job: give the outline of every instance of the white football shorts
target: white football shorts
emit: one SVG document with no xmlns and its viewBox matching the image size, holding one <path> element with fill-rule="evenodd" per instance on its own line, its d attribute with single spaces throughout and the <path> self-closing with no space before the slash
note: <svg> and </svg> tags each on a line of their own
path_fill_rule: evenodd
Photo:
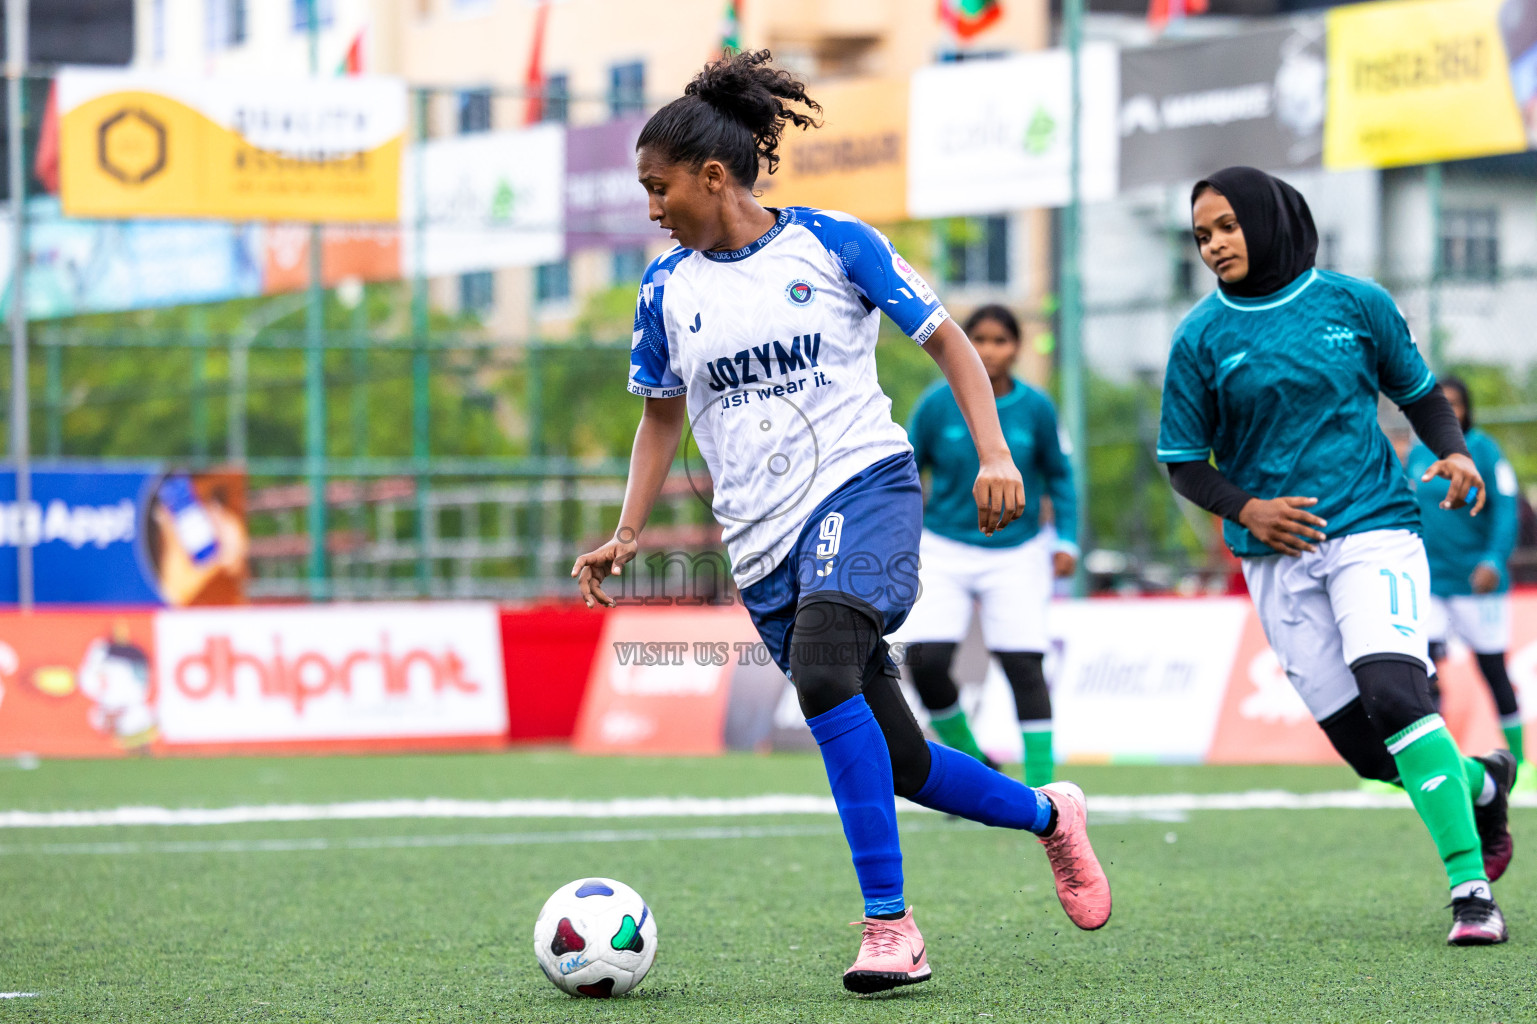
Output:
<svg viewBox="0 0 1537 1024">
<path fill-rule="evenodd" d="M 1293 558 L 1281 555 L 1242 559 L 1243 572 L 1266 636 L 1282 667 L 1318 722 L 1344 708 L 1359 693 L 1350 665 L 1372 655 L 1399 654 L 1417 658 L 1433 673 L 1428 653 L 1431 600 L 1428 564 L 1420 536 L 1409 530 L 1381 530 L 1349 535 L 1317 544 L 1318 551 Z"/>
<path fill-rule="evenodd" d="M 1443 598 L 1432 596 L 1428 628 L 1429 640 L 1445 644 L 1454 634 L 1477 654 L 1499 654 L 1508 650 L 1511 636 L 1511 613 L 1508 593 L 1473 594 Z"/>
<path fill-rule="evenodd" d="M 1054 532 L 1045 530 L 1023 544 L 1005 548 L 991 548 L 962 543 L 924 529 L 920 542 L 920 594 L 907 618 L 891 640 L 903 643 L 934 642 L 961 642 L 969 629 L 974 607 L 978 609 L 986 648 L 995 652 L 1045 652 L 1049 646 L 1047 611 L 1053 588 Z"/>
</svg>

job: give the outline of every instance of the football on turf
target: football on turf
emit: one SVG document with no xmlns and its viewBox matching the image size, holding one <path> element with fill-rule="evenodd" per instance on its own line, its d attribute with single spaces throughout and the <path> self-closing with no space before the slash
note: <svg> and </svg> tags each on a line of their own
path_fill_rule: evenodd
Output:
<svg viewBox="0 0 1537 1024">
<path fill-rule="evenodd" d="M 656 955 L 657 933 L 655 920 L 641 896 L 625 884 L 607 878 L 588 878 L 576 880 L 559 889 L 547 900 L 536 921 L 534 931 L 534 950 L 540 967 L 551 982 L 567 994 L 601 998 L 621 995 L 638 986 L 653 964 Z"/>
</svg>

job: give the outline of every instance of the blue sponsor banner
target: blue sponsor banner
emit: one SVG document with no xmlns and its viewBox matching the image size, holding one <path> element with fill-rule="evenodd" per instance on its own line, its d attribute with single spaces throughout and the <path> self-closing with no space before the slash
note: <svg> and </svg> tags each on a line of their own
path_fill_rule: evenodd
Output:
<svg viewBox="0 0 1537 1024">
<path fill-rule="evenodd" d="M 55 197 L 40 197 L 28 202 L 28 265 L 26 292 L 29 319 L 50 319 L 87 313 L 120 311 L 219 301 L 261 294 L 264 253 L 261 225 L 195 221 L 101 221 L 64 218 Z M 0 220 L 0 279 L 10 278 L 10 220 Z M 0 296 L 0 316 L 7 315 L 9 291 Z"/>
<path fill-rule="evenodd" d="M 33 542 L 34 592 L 37 604 L 162 605 L 145 532 L 149 509 L 163 475 L 158 467 L 56 467 L 45 465 L 32 469 L 32 502 L 22 511 L 16 500 L 16 473 L 9 466 L 0 471 L 0 604 L 18 602 L 17 547 L 24 529 Z"/>
</svg>

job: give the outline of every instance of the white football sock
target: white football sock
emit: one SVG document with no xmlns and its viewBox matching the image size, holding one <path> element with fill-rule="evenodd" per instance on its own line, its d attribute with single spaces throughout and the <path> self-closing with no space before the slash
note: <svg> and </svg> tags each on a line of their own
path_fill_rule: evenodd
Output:
<svg viewBox="0 0 1537 1024">
<path fill-rule="evenodd" d="M 1497 786 L 1491 774 L 1486 770 L 1484 774 L 1484 780 L 1482 788 L 1475 800 L 1475 805 L 1481 807 L 1488 806 L 1495 798 L 1497 794 Z"/>
<path fill-rule="evenodd" d="M 1492 900 L 1492 892 L 1489 881 L 1484 880 L 1472 880 L 1459 884 L 1451 889 L 1451 900 L 1475 896 L 1488 900 Z"/>
</svg>

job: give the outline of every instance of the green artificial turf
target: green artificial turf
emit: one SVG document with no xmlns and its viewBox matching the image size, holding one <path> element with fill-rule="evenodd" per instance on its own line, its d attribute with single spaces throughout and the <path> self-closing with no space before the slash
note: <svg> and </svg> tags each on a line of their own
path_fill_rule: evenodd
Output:
<svg viewBox="0 0 1537 1024">
<path fill-rule="evenodd" d="M 1515 940 L 1502 948 L 1448 949 L 1444 880 L 1424 829 L 1408 810 L 1198 812 L 1181 821 L 1111 820 L 1091 830 L 1116 892 L 1115 917 L 1100 933 L 1078 933 L 1057 906 L 1043 855 L 1028 837 L 917 814 L 903 816 L 907 885 L 935 972 L 931 981 L 876 1000 L 848 997 L 838 979 L 856 951 L 859 902 L 846 847 L 831 816 L 711 819 L 528 820 L 397 819 L 190 827 L 0 829 L 0 991 L 38 992 L 37 998 L 0 1000 L 0 1021 L 804 1021 L 1264 1021 L 1537 1022 L 1530 904 L 1537 868 L 1525 854 L 1537 811 L 1513 811 L 1519 855 L 1498 890 Z M 88 809 L 140 803 L 175 807 L 432 796 L 472 798 L 826 793 L 814 756 L 734 757 L 704 760 L 583 759 L 554 751 L 495 755 L 46 763 L 31 772 L 0 767 L 0 810 Z M 607 1002 L 570 999 L 552 988 L 533 963 L 530 931 L 540 904 L 561 883 L 589 874 L 621 878 L 645 895 L 659 923 L 659 960 L 636 994 Z M 1347 788 L 1344 769 L 1094 767 L 1069 771 L 1092 794 Z"/>
</svg>

